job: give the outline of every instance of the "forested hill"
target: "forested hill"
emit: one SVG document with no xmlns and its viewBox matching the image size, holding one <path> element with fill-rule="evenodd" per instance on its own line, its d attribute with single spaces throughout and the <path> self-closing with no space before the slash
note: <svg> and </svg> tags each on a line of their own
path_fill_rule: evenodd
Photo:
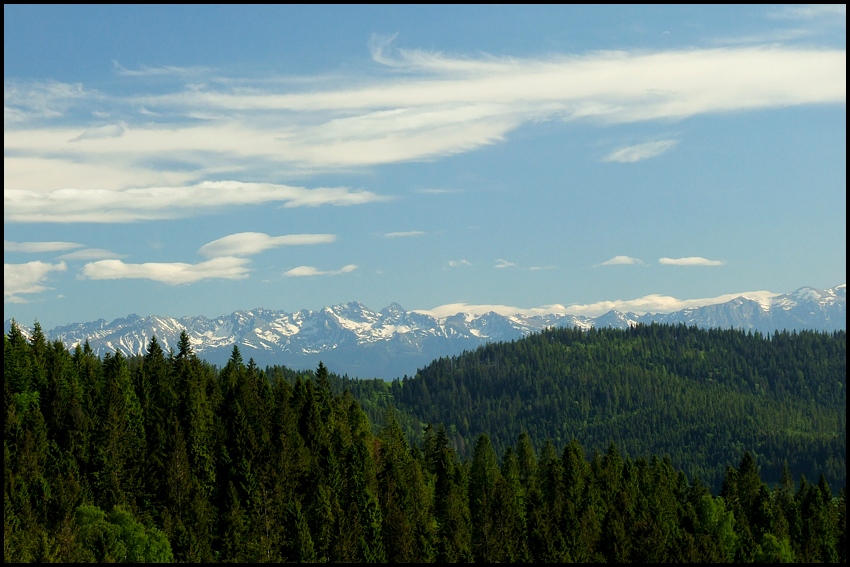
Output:
<svg viewBox="0 0 850 567">
<path fill-rule="evenodd" d="M 237 347 L 221 370 L 198 359 L 186 333 L 181 335 L 176 352 L 165 353 L 154 337 L 144 356 L 127 359 L 119 352 L 99 358 L 86 343 L 69 352 L 59 341 L 48 343 L 38 331 L 28 341 L 15 326 L 4 340 L 4 560 L 11 562 L 524 562 L 597 562 L 846 561 L 846 489 L 834 495 L 824 475 L 815 483 L 784 469 L 781 482 L 769 487 L 759 473 L 759 457 L 744 451 L 727 470 L 717 496 L 659 455 L 623 456 L 613 443 L 603 453 L 588 455 L 578 439 L 536 448 L 526 432 L 498 455 L 486 433 L 476 437 L 470 458 L 458 458 L 444 426 L 427 427 L 421 443 L 409 444 L 391 410 L 377 434 L 351 392 L 336 395 L 327 369 L 321 363 L 314 374 L 298 375 L 280 368 L 263 372 L 250 360 L 245 364 Z M 522 344 L 530 349 L 618 351 L 631 344 L 621 335 L 576 335 L 542 335 Z M 648 346 L 690 341 L 683 329 L 637 329 Z M 835 357 L 828 336 L 811 335 L 802 339 L 826 368 Z M 367 402 L 389 401 L 388 384 L 362 383 Z M 646 375 L 654 375 L 653 354 L 632 342 L 633 350 L 646 353 Z M 812 393 L 815 399 L 832 399 L 826 382 Z M 660 378 L 655 396 L 663 398 L 668 387 Z M 525 355 L 531 369 L 547 360 Z M 460 368 L 457 359 L 448 361 L 451 373 Z M 538 394 L 545 398 L 554 389 L 544 386 Z M 667 335 L 655 345 L 653 333 Z M 469 393 L 472 382 L 460 382 Z M 811 365 L 800 362 L 800 373 Z"/>
<path fill-rule="evenodd" d="M 785 459 L 794 473 L 816 478 L 823 471 L 836 487 L 846 483 L 846 331 L 781 333 L 765 336 L 734 330 L 704 330 L 693 327 L 650 324 L 627 329 L 551 329 L 520 340 L 487 345 L 455 357 L 438 359 L 411 378 L 394 381 L 389 387 L 392 402 L 411 418 L 414 435 L 417 422 L 445 424 L 460 455 L 470 455 L 472 445 L 480 432 L 488 433 L 498 455 L 525 430 L 539 449 L 548 438 L 559 444 L 577 438 L 590 450 L 605 451 L 611 441 L 629 455 L 669 454 L 674 464 L 718 490 L 727 464 L 734 464 L 745 449 L 757 454 L 765 479 L 778 481 Z M 379 383 L 349 384 L 365 408 L 371 406 L 369 389 L 383 389 Z"/>
</svg>

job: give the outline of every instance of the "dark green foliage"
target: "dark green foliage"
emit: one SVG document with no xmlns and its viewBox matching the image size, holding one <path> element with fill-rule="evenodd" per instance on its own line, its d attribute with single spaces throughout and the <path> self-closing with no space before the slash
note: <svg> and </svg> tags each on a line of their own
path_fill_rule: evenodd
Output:
<svg viewBox="0 0 850 567">
<path fill-rule="evenodd" d="M 261 371 L 235 347 L 228 365 L 219 370 L 197 359 L 184 332 L 176 355 L 164 353 L 154 338 L 143 356 L 128 359 L 117 353 L 98 359 L 86 343 L 69 352 L 58 343 L 47 344 L 39 328 L 27 342 L 15 325 L 4 341 L 4 557 L 7 561 L 258 562 L 533 562 L 842 561 L 846 560 L 846 490 L 834 498 L 825 474 L 813 485 L 802 475 L 797 489 L 792 465 L 783 463 L 771 489 L 763 480 L 766 453 L 732 446 L 719 497 L 675 466 L 670 457 L 630 458 L 619 441 L 585 453 L 584 434 L 593 440 L 624 425 L 604 426 L 593 408 L 606 403 L 595 385 L 595 365 L 611 370 L 619 403 L 688 401 L 682 375 L 700 384 L 700 364 L 678 360 L 698 358 L 703 338 L 679 328 L 685 349 L 668 344 L 670 328 L 616 335 L 545 335 L 512 346 L 525 350 L 511 362 L 486 362 L 492 385 L 458 359 L 434 363 L 457 382 L 449 425 L 420 426 L 410 413 L 392 407 L 411 390 L 436 403 L 448 385 L 427 376 L 393 384 L 359 383 L 332 375 L 321 363 L 315 372 L 298 373 L 278 367 Z M 539 347 L 555 360 L 563 354 L 578 376 L 566 391 L 539 372 L 538 397 L 529 402 L 499 381 L 503 366 L 531 369 L 555 363 L 535 351 Z M 823 426 L 836 417 L 817 413 L 834 395 L 802 355 L 789 363 L 810 378 L 810 385 L 787 380 L 786 390 L 814 397 L 807 414 Z M 511 439 L 495 442 L 483 425 L 474 439 L 469 438 L 475 418 L 504 435 L 499 418 L 499 387 L 527 426 Z M 546 429 L 527 414 L 538 402 L 564 405 L 588 422 L 580 427 L 558 425 L 545 413 L 540 417 L 562 437 L 534 437 Z M 771 359 L 763 338 L 739 338 L 755 360 L 769 359 L 766 383 L 785 384 L 785 362 Z M 804 340 L 829 375 L 835 354 L 824 343 L 844 336 L 811 335 Z M 629 348 L 648 363 L 622 369 L 619 383 L 613 362 Z M 653 365 L 653 349 L 668 349 L 664 372 Z M 710 391 L 726 404 L 737 399 L 721 387 Z M 593 353 L 586 364 L 559 351 Z M 642 431 L 661 422 L 626 422 Z M 787 461 L 801 465 L 803 457 L 786 452 Z M 475 414 L 478 405 L 491 408 L 494 414 Z M 786 399 L 785 411 L 803 411 Z M 727 357 L 709 349 L 705 357 Z M 563 433 L 577 431 L 565 444 Z M 817 447 L 817 434 L 806 438 Z M 650 349 L 628 342 L 645 341 Z M 372 418 L 381 423 L 375 435 Z M 830 462 L 826 452 L 817 461 Z"/>
<path fill-rule="evenodd" d="M 495 495 L 497 482 L 503 482 L 497 463 L 496 456 L 489 439 L 485 434 L 481 434 L 476 442 L 471 465 L 468 488 L 469 492 L 469 501 L 470 519 L 472 526 L 472 544 L 474 557 L 476 562 L 494 562 L 497 558 L 497 543 L 496 538 L 497 526 L 496 521 L 501 519 L 495 516 L 502 511 L 496 509 Z"/>
<path fill-rule="evenodd" d="M 422 460 L 410 451 L 406 440 L 393 411 L 389 409 L 386 424 L 378 438 L 377 466 L 379 471 L 377 475 L 379 501 L 384 512 L 382 534 L 386 556 L 389 562 L 409 562 L 419 560 L 432 560 L 435 535 L 432 524 L 433 504 Z"/>
<path fill-rule="evenodd" d="M 80 506 L 76 511 L 76 524 L 79 549 L 76 560 L 90 562 L 107 562 L 156 563 L 173 562 L 174 558 L 168 541 L 163 533 L 155 527 L 147 528 L 139 523 L 132 514 L 120 507 L 115 507 L 108 515 L 95 506 Z"/>
<path fill-rule="evenodd" d="M 577 437 L 589 451 L 605 451 L 613 440 L 624 455 L 670 455 L 671 463 L 705 482 L 714 491 L 720 490 L 727 464 L 736 463 L 746 449 L 757 457 L 765 480 L 771 485 L 780 479 L 786 459 L 793 474 L 817 478 L 824 472 L 835 490 L 846 483 L 846 333 L 780 332 L 768 337 L 739 331 L 652 324 L 624 329 L 552 329 L 509 343 L 489 344 L 456 357 L 439 359 L 419 371 L 416 376 L 383 387 L 370 383 L 361 384 L 361 399 L 377 400 L 388 393 L 398 410 L 414 423 L 443 423 L 460 458 L 470 458 L 476 438 L 486 432 L 498 456 L 525 431 L 539 451 L 548 438 L 560 446 Z"/>
</svg>

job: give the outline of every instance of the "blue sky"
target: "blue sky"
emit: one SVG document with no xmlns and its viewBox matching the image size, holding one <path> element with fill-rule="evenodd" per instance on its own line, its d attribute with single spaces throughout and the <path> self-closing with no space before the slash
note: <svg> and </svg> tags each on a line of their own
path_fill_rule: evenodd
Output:
<svg viewBox="0 0 850 567">
<path fill-rule="evenodd" d="M 137 315 L 216 315 L 257 307 L 293 311 L 356 301 L 378 310 L 392 302 L 437 314 L 467 311 L 564 311 L 596 315 L 613 308 L 643 312 L 670 311 L 744 293 L 754 296 L 788 292 L 802 286 L 829 287 L 846 282 L 846 10 L 845 6 L 605 7 L 432 6 L 302 7 L 5 6 L 4 11 L 4 316 L 28 325 L 37 320 L 46 328 L 66 323 Z"/>
</svg>

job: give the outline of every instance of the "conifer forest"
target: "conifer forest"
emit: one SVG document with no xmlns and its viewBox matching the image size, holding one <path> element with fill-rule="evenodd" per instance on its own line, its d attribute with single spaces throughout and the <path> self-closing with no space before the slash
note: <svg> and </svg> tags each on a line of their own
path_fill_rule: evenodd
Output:
<svg viewBox="0 0 850 567">
<path fill-rule="evenodd" d="M 455 357 L 438 359 L 414 375 L 388 382 L 340 377 L 324 366 L 302 372 L 279 366 L 260 368 L 235 346 L 228 364 L 218 368 L 196 357 L 185 332 L 174 352 L 152 337 L 143 356 L 95 355 L 87 343 L 71 348 L 47 340 L 38 324 L 28 339 L 15 324 L 4 338 L 4 560 L 20 562 L 846 562 L 846 332 L 780 332 L 773 335 L 653 324 L 622 330 L 551 329 L 510 343 L 491 344 Z"/>
</svg>

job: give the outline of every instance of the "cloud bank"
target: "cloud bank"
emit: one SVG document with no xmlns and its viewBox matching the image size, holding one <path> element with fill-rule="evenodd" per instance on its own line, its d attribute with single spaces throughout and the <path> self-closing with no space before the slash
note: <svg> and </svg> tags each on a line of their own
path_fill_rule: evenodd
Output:
<svg viewBox="0 0 850 567">
<path fill-rule="evenodd" d="M 457 303 L 447 304 L 426 310 L 413 310 L 417 312 L 439 318 L 454 315 L 461 312 L 481 315 L 492 312 L 505 316 L 517 314 L 529 316 L 555 314 L 569 314 L 595 317 L 614 310 L 639 314 L 654 313 L 667 313 L 686 309 L 727 302 L 739 297 L 744 297 L 758 301 L 762 301 L 780 294 L 767 291 L 752 291 L 739 293 L 725 294 L 717 297 L 690 299 L 681 299 L 659 294 L 651 294 L 636 299 L 603 301 L 587 304 L 577 304 L 566 306 L 558 304 L 542 306 L 537 308 L 523 308 L 505 305 Z"/>
</svg>

